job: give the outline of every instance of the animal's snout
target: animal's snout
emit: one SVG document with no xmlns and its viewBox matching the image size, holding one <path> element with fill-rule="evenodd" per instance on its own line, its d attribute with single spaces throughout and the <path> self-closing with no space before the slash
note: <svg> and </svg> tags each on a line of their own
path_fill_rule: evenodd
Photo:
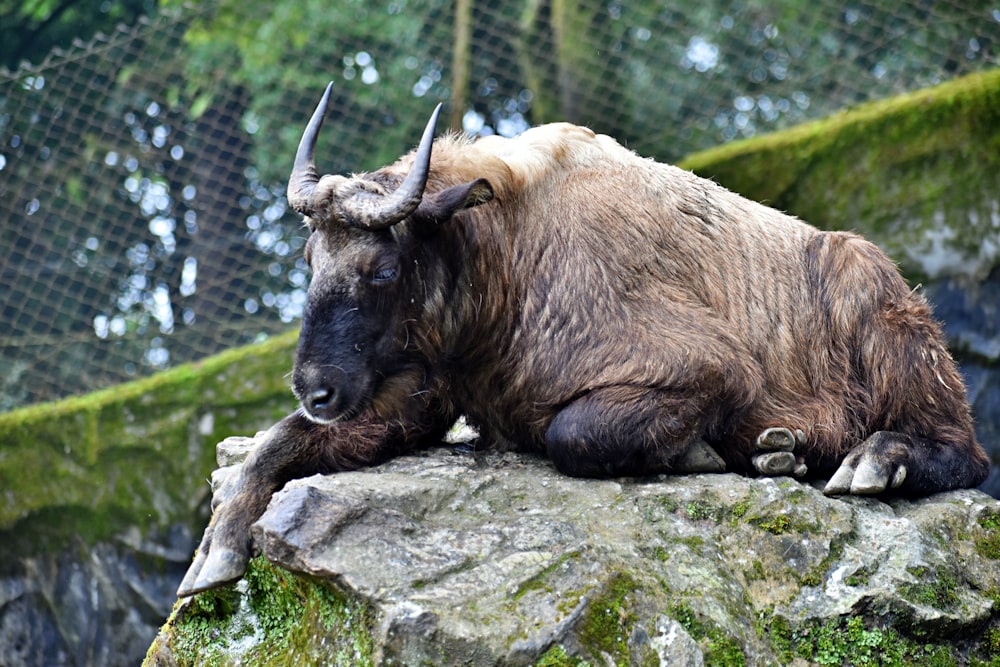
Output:
<svg viewBox="0 0 1000 667">
<path fill-rule="evenodd" d="M 338 392 L 336 388 L 324 386 L 313 389 L 303 398 L 303 402 L 308 410 L 313 414 L 319 415 L 324 413 L 337 403 Z"/>
<path fill-rule="evenodd" d="M 328 423 L 351 418 L 365 406 L 361 404 L 369 394 L 370 386 L 367 374 L 362 369 L 352 368 L 349 372 L 337 364 L 299 364 L 293 372 L 292 388 L 301 405 L 301 409 L 309 419 L 318 423 Z"/>
<path fill-rule="evenodd" d="M 351 406 L 344 403 L 350 403 L 348 392 L 341 388 L 338 382 L 328 374 L 318 373 L 305 373 L 299 376 L 299 381 L 295 387 L 297 396 L 304 412 L 311 419 L 319 423 L 326 423 L 338 420 Z"/>
</svg>

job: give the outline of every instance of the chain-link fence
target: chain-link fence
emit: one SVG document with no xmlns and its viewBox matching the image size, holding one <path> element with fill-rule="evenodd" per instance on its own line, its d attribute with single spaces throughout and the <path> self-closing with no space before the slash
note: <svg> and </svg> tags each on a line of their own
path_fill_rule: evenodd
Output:
<svg viewBox="0 0 1000 667">
<path fill-rule="evenodd" d="M 332 108 L 318 154 L 321 169 L 334 173 L 378 166 L 411 147 L 435 100 L 446 100 L 453 125 L 471 133 L 515 134 L 531 124 L 565 118 L 614 135 L 639 152 L 668 161 L 716 144 L 796 124 L 860 102 L 911 90 L 997 64 L 1000 10 L 977 0 L 704 1 L 684 4 L 617 0 L 502 0 L 498 2 L 423 0 L 263 3 L 220 0 L 195 7 L 170 5 L 155 16 L 0 76 L 0 410 L 99 388 L 291 328 L 301 313 L 308 273 L 299 257 L 304 238 L 298 218 L 286 209 L 282 185 L 300 130 L 328 79 L 335 82 Z"/>
</svg>

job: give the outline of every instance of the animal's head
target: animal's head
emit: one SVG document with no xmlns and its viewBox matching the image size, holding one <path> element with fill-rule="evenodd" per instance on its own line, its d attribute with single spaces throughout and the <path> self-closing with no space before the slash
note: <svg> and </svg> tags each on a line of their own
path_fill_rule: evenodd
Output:
<svg viewBox="0 0 1000 667">
<path fill-rule="evenodd" d="M 311 233 L 304 252 L 312 273 L 293 373 L 293 389 L 307 417 L 322 423 L 355 417 L 404 373 L 414 373 L 414 363 L 421 358 L 413 328 L 421 322 L 426 302 L 442 278 L 446 258 L 436 256 L 434 238 L 457 212 L 489 201 L 494 195 L 489 183 L 481 179 L 426 193 L 433 140 L 440 104 L 432 114 L 404 179 L 399 169 L 387 168 L 365 175 L 317 177 L 314 156 L 316 140 L 325 115 L 330 94 L 329 86 L 306 128 L 299 145 L 288 187 L 288 203 L 305 217 Z"/>
</svg>

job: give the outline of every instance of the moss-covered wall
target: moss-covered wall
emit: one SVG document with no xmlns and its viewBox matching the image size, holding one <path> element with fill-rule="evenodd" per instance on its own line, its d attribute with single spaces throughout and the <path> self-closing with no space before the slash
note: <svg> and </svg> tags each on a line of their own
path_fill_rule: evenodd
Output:
<svg viewBox="0 0 1000 667">
<path fill-rule="evenodd" d="M 215 443 L 232 434 L 249 434 L 266 427 L 295 407 L 285 378 L 292 365 L 295 331 L 260 344 L 237 349 L 142 380 L 54 403 L 37 405 L 0 415 L 0 537 L 9 556 L 64 548 L 69 537 L 82 537 L 88 545 L 136 526 L 142 531 L 191 522 L 196 508 L 210 492 L 206 481 L 215 465 Z"/>
<path fill-rule="evenodd" d="M 680 164 L 747 197 L 794 214 L 821 228 L 857 230 L 887 250 L 900 264 L 904 272 L 915 282 L 946 276 L 984 277 L 997 264 L 1000 246 L 1000 70 L 991 70 L 902 96 L 845 110 L 828 118 L 763 137 L 732 143 L 688 157 Z"/>
</svg>

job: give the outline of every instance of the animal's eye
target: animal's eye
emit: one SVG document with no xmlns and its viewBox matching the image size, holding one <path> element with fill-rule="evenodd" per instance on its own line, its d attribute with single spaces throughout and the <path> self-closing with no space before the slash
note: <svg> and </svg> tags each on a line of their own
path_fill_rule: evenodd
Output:
<svg viewBox="0 0 1000 667">
<path fill-rule="evenodd" d="M 398 272 L 396 267 L 392 266 L 388 267 L 382 267 L 374 271 L 371 276 L 372 282 L 376 284 L 386 284 L 395 281 Z"/>
</svg>

